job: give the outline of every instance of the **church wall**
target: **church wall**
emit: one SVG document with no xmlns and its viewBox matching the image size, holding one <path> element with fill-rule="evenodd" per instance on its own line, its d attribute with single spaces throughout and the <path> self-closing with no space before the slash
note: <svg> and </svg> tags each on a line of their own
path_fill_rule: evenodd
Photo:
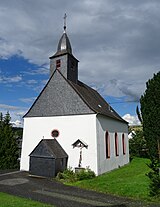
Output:
<svg viewBox="0 0 160 207">
<path fill-rule="evenodd" d="M 124 123 L 107 117 L 99 115 L 97 115 L 97 142 L 98 170 L 98 174 L 101 174 L 105 172 L 110 171 L 126 164 L 129 162 L 129 152 L 128 133 L 128 127 L 127 123 Z M 109 151 L 110 157 L 106 159 L 106 132 L 108 132 L 109 140 Z M 118 156 L 116 156 L 115 143 L 115 133 L 117 133 L 118 145 Z M 123 150 L 122 136 L 124 136 L 125 148 L 125 156 Z"/>
<path fill-rule="evenodd" d="M 35 117 L 29 118 L 31 117 L 24 118 L 24 127 L 22 147 L 22 153 L 21 158 L 20 169 L 28 171 L 29 169 L 29 155 L 37 145 L 41 139 L 53 139 L 51 136 L 51 131 L 56 128 L 59 132 L 59 136 L 57 140 L 69 156 L 68 162 L 68 166 L 74 167 L 78 167 L 79 159 L 79 148 L 75 148 L 73 149 L 72 145 L 77 139 L 81 139 L 88 145 L 88 149 L 84 148 L 82 150 L 82 167 L 86 167 L 88 166 L 97 173 L 97 154 L 96 145 L 97 147 L 96 138 L 96 113 L 91 115 L 80 115 L 68 116 L 46 117 Z"/>
</svg>

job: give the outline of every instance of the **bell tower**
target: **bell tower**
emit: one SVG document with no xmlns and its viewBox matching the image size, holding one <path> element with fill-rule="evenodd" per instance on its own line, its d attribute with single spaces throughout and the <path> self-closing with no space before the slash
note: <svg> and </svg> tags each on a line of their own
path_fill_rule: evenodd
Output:
<svg viewBox="0 0 160 207">
<path fill-rule="evenodd" d="M 64 76 L 66 78 L 71 81 L 75 83 L 77 83 L 78 77 L 78 60 L 73 56 L 72 52 L 72 48 L 68 37 L 66 31 L 66 13 L 64 16 L 64 29 L 63 34 L 60 39 L 58 44 L 57 51 L 54 55 L 50 57 L 50 77 L 56 69 L 60 71 Z"/>
</svg>

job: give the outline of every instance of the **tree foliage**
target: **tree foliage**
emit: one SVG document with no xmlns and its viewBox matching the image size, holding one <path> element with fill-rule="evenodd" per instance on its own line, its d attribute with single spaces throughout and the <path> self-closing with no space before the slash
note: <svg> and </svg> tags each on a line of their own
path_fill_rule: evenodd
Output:
<svg viewBox="0 0 160 207">
<path fill-rule="evenodd" d="M 0 169 L 14 169 L 18 167 L 18 146 L 16 141 L 14 132 L 13 131 L 12 126 L 10 123 L 11 118 L 8 112 L 3 118 L 3 114 L 1 112 L 0 114 Z"/>
<path fill-rule="evenodd" d="M 135 156 L 138 157 L 142 157 L 147 158 L 148 156 L 148 151 L 146 145 L 146 140 L 145 140 L 143 135 L 143 131 L 142 129 L 138 129 L 133 136 L 133 138 L 129 140 L 129 145 L 130 155 L 131 157 Z"/>
<path fill-rule="evenodd" d="M 153 159 L 151 163 L 148 165 L 151 170 L 147 175 L 150 179 L 151 181 L 149 186 L 150 188 L 150 195 L 153 196 L 159 196 L 160 194 L 160 181 L 159 162 L 157 159 Z"/>
<path fill-rule="evenodd" d="M 149 80 L 146 84 L 146 90 L 144 94 L 141 98 L 140 100 L 141 108 L 141 114 L 143 126 L 144 137 L 145 137 L 151 163 L 149 166 L 152 170 L 149 174 L 148 172 L 148 176 L 150 179 L 150 194 L 153 196 L 159 196 L 160 194 L 160 143 L 160 72 L 156 74 L 154 74 L 153 78 Z"/>
<path fill-rule="evenodd" d="M 158 158 L 160 152 L 159 151 L 158 144 L 160 141 L 160 72 L 159 72 L 151 79 L 146 83 L 146 90 L 144 94 L 141 98 L 140 100 L 141 106 L 141 110 L 143 122 L 143 128 L 145 139 L 146 139 L 149 151 L 150 158 L 153 159 Z"/>
</svg>

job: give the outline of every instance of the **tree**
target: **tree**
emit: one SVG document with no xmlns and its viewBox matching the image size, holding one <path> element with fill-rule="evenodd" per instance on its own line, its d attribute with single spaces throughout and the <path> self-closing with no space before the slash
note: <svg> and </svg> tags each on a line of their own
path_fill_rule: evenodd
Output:
<svg viewBox="0 0 160 207">
<path fill-rule="evenodd" d="M 142 119 L 143 128 L 144 136 L 146 140 L 147 148 L 148 146 L 149 155 L 151 162 L 148 166 L 152 169 L 151 170 L 148 174 L 149 179 L 150 177 L 150 194 L 153 196 L 159 196 L 160 194 L 160 72 L 156 73 L 158 74 L 154 74 L 153 78 L 149 80 L 146 84 L 146 90 L 144 94 L 141 98 L 140 100 L 141 108 L 141 117 L 139 113 L 139 115 Z"/>
<path fill-rule="evenodd" d="M 149 148 L 149 154 L 152 161 L 152 159 L 156 159 L 158 158 L 160 162 L 160 72 L 159 72 L 151 79 L 146 83 L 146 90 L 144 94 L 141 98 L 140 101 L 141 107 L 141 111 L 143 123 L 143 129 L 145 138 L 147 142 L 148 150 Z"/>
<path fill-rule="evenodd" d="M 14 132 L 13 131 L 12 126 L 10 123 L 11 118 L 8 112 L 3 118 L 2 112 L 0 115 L 0 169 L 13 169 L 18 167 L 18 146 L 16 141 Z"/>
<path fill-rule="evenodd" d="M 140 157 L 148 157 L 148 151 L 146 147 L 146 140 L 145 140 L 143 135 L 143 131 L 142 129 L 138 129 L 137 131 L 136 129 L 136 133 L 133 136 L 133 138 L 129 140 L 129 147 L 130 155 L 131 157 L 135 156 Z"/>
</svg>

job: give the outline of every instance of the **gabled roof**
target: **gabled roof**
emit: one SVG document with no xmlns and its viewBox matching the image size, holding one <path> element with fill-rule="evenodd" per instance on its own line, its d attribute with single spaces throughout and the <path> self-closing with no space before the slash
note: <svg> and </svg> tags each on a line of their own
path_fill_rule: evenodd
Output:
<svg viewBox="0 0 160 207">
<path fill-rule="evenodd" d="M 115 111 L 102 97 L 99 93 L 90 87 L 78 80 L 77 83 L 74 83 L 63 76 L 60 71 L 56 69 L 48 82 L 34 103 L 30 109 L 24 117 L 34 117 L 55 116 L 70 115 L 91 114 L 96 113 L 127 123 L 127 122 L 120 117 Z"/>
<path fill-rule="evenodd" d="M 30 154 L 29 156 L 33 156 L 34 158 L 34 156 L 43 157 L 51 157 L 56 159 L 59 158 L 64 158 L 69 156 L 67 154 L 61 146 L 56 139 L 42 139 L 35 148 Z"/>
<path fill-rule="evenodd" d="M 75 90 L 74 88 L 66 78 L 62 75 L 60 71 L 56 69 L 53 73 L 49 80 L 37 98 L 29 110 L 24 116 L 25 117 L 41 117 L 58 116 L 73 115 L 90 114 L 94 114 L 94 111 L 90 109 L 90 108 Z"/>
</svg>

